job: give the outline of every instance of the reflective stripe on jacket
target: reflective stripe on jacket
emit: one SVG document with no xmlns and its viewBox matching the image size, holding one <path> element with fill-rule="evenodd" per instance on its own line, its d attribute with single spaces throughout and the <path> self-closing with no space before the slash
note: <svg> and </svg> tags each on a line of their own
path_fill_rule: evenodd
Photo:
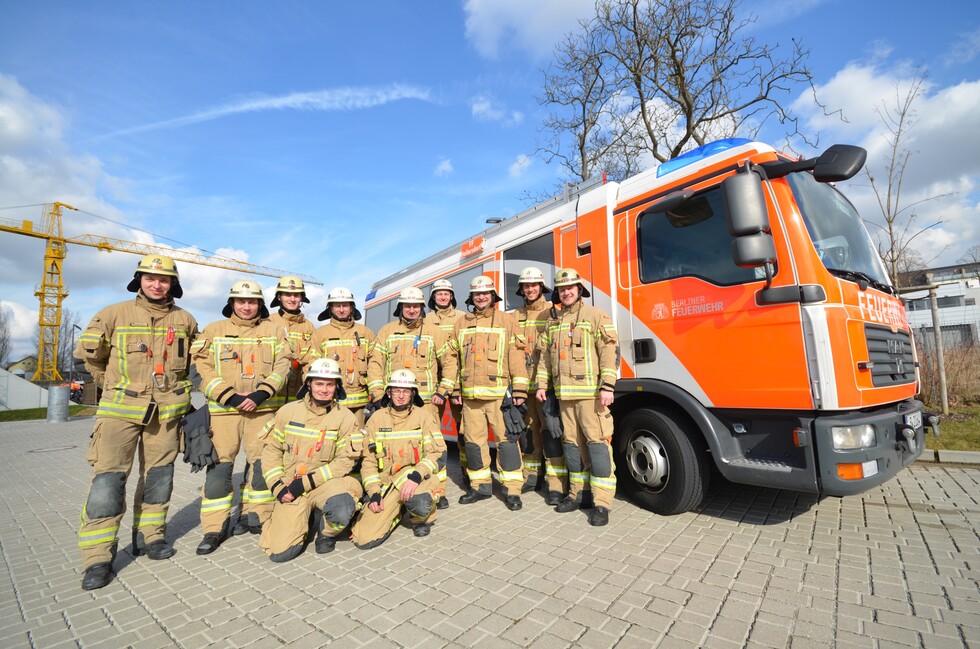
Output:
<svg viewBox="0 0 980 649">
<path fill-rule="evenodd" d="M 549 319 L 547 331 L 542 334 L 538 346 L 542 354 L 536 379 L 538 389 L 547 389 L 552 384 L 559 400 L 596 398 L 600 389 L 614 390 L 618 366 L 618 335 L 608 315 L 600 309 L 585 304 L 580 300 L 573 305 L 562 309 L 558 318 Z"/>
</svg>

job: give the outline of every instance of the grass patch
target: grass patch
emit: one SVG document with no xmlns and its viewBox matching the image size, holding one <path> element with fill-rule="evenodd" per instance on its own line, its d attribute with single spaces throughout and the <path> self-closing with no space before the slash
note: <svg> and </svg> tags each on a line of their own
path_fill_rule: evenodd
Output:
<svg viewBox="0 0 980 649">
<path fill-rule="evenodd" d="M 26 421 L 29 420 L 46 419 L 47 415 L 47 407 L 40 408 L 20 409 L 16 410 L 0 411 L 0 422 Z M 96 407 L 87 405 L 69 405 L 69 416 L 87 416 L 94 415 L 96 411 Z"/>
<path fill-rule="evenodd" d="M 950 409 L 949 415 L 941 415 L 941 421 L 940 425 L 941 437 L 937 438 L 927 433 L 926 442 L 926 448 L 936 450 L 975 451 L 980 451 L 980 405 L 964 405 Z"/>
</svg>

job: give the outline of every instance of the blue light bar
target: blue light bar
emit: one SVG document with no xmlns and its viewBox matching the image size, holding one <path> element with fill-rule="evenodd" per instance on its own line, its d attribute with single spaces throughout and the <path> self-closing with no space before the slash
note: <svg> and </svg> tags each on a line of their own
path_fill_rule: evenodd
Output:
<svg viewBox="0 0 980 649">
<path fill-rule="evenodd" d="M 371 290 L 367 295 L 365 299 L 365 302 L 369 302 L 375 298 L 377 294 L 377 290 Z"/>
<path fill-rule="evenodd" d="M 752 140 L 741 138 L 728 138 L 709 143 L 694 149 L 661 164 L 657 170 L 657 177 L 659 178 L 684 167 L 700 161 L 712 155 L 740 146 L 751 143 Z"/>
</svg>

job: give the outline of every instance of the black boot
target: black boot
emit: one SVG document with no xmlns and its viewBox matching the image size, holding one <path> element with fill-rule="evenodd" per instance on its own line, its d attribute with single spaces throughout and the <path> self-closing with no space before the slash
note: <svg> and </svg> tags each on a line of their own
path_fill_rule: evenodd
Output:
<svg viewBox="0 0 980 649">
<path fill-rule="evenodd" d="M 418 523 L 413 528 L 413 532 L 414 536 L 419 537 L 424 537 L 429 535 L 431 529 L 432 523 Z"/>
<path fill-rule="evenodd" d="M 580 503 L 575 499 L 569 496 L 567 496 L 556 506 L 555 511 L 559 513 L 565 513 L 574 511 L 580 508 Z"/>
<path fill-rule="evenodd" d="M 325 554 L 331 552 L 335 549 L 336 541 L 336 537 L 327 537 L 322 534 L 318 534 L 315 541 L 315 552 L 318 554 Z"/>
<path fill-rule="evenodd" d="M 484 494 L 477 490 L 470 489 L 458 499 L 459 504 L 470 504 L 491 498 L 491 494 Z"/>
<path fill-rule="evenodd" d="M 517 511 L 521 509 L 523 505 L 520 496 L 514 495 L 507 495 L 505 498 L 505 504 L 509 511 Z"/>
<path fill-rule="evenodd" d="M 93 590 L 103 588 L 111 581 L 112 575 L 111 563 L 100 563 L 91 566 L 85 570 L 83 577 L 81 586 L 83 590 Z"/>
<path fill-rule="evenodd" d="M 164 540 L 161 539 L 153 542 L 146 546 L 145 547 L 142 552 L 146 555 L 148 559 L 155 560 L 162 560 L 170 558 L 176 554 L 176 550 Z"/>
<path fill-rule="evenodd" d="M 545 499 L 545 503 L 550 506 L 557 506 L 561 502 L 562 498 L 562 493 L 555 491 L 548 491 Z"/>
<path fill-rule="evenodd" d="M 606 507 L 600 506 L 596 506 L 589 512 L 588 521 L 591 526 L 604 526 L 608 524 L 609 518 L 609 511 Z"/>
<path fill-rule="evenodd" d="M 448 498 L 443 494 L 437 502 L 437 508 L 441 510 L 448 509 L 450 505 Z"/>
<path fill-rule="evenodd" d="M 249 532 L 250 528 L 247 514 L 240 514 L 234 527 L 231 532 L 232 536 L 236 536 L 245 534 Z"/>
</svg>

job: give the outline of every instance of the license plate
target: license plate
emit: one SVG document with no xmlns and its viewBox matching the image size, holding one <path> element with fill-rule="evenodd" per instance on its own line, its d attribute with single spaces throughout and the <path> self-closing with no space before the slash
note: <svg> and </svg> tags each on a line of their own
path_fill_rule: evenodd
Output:
<svg viewBox="0 0 980 649">
<path fill-rule="evenodd" d="M 911 427 L 917 430 L 922 427 L 922 413 L 919 411 L 911 413 L 904 416 L 904 420 L 906 425 Z"/>
</svg>

